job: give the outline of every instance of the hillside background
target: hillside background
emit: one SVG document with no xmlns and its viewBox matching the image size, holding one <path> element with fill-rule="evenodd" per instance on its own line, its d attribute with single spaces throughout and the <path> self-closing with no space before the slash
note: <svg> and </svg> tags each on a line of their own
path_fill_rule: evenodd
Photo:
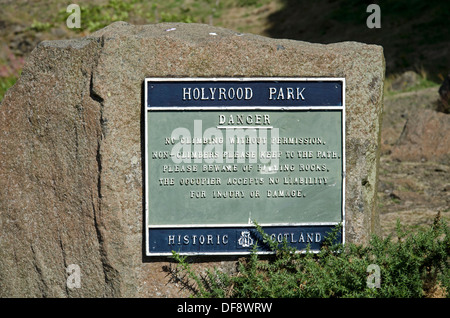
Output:
<svg viewBox="0 0 450 318">
<path fill-rule="evenodd" d="M 431 224 L 437 212 L 450 221 L 450 114 L 438 110 L 439 88 L 450 71 L 450 1 L 434 0 L 421 1 L 417 0 L 317 0 L 313 1 L 291 0 L 159 0 L 152 1 L 136 0 L 57 1 L 53 0 L 0 0 L 0 100 L 17 79 L 28 55 L 40 41 L 82 37 L 115 21 L 126 21 L 133 24 L 145 24 L 163 22 L 203 23 L 228 28 L 239 32 L 257 34 L 275 38 L 285 38 L 317 43 L 330 43 L 346 41 L 356 41 L 383 46 L 386 60 L 386 73 L 379 184 L 378 189 L 380 218 L 384 237 L 393 232 L 397 220 L 413 229 Z M 71 29 L 66 27 L 66 8 L 71 2 L 81 6 L 81 29 Z M 366 9 L 370 3 L 377 3 L 381 9 L 381 29 L 369 29 L 366 24 L 367 14 Z"/>
</svg>

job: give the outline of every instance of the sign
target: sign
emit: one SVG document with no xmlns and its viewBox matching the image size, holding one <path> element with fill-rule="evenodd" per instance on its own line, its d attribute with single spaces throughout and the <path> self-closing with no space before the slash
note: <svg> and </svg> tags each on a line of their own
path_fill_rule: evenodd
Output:
<svg viewBox="0 0 450 318">
<path fill-rule="evenodd" d="M 186 255 L 248 254 L 257 242 L 260 254 L 269 252 L 259 238 L 254 222 L 258 223 L 271 239 L 279 242 L 286 241 L 300 251 L 309 245 L 311 250 L 318 250 L 323 241 L 336 225 L 344 224 L 345 180 L 345 80 L 340 78 L 146 78 L 145 85 L 145 227 L 146 256 L 171 255 L 173 250 Z"/>
</svg>

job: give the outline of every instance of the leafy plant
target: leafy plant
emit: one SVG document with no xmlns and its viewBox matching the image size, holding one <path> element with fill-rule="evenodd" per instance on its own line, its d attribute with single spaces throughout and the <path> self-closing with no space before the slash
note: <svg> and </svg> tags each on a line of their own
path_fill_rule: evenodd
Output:
<svg viewBox="0 0 450 318">
<path fill-rule="evenodd" d="M 326 240 L 317 254 L 312 254 L 308 248 L 303 254 L 296 251 L 285 242 L 280 244 L 274 242 L 263 232 L 262 228 L 256 225 L 259 232 L 273 252 L 273 256 L 262 260 L 257 253 L 257 246 L 255 245 L 250 256 L 239 260 L 236 274 L 227 274 L 215 268 L 207 270 L 205 274 L 197 274 L 192 268 L 187 258 L 174 252 L 173 255 L 179 266 L 172 274 L 179 280 L 183 280 L 196 297 L 241 297 L 246 298 L 271 297 L 275 298 L 302 297 L 418 297 L 436 296 L 448 297 L 450 289 L 450 271 L 449 262 L 450 244 L 448 227 L 438 214 L 432 227 L 425 231 L 417 233 L 409 233 L 398 223 L 397 238 L 389 237 L 383 240 L 375 235 L 367 246 L 352 244 L 333 244 L 336 232 L 332 233 Z M 379 288 L 370 288 L 367 283 L 369 276 L 368 267 L 372 264 L 379 266 L 381 282 Z M 179 273 L 184 273 L 181 279 Z"/>
</svg>

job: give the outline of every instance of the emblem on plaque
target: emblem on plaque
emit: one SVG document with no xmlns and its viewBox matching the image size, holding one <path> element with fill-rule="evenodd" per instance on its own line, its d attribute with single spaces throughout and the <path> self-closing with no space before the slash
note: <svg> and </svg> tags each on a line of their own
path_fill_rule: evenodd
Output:
<svg viewBox="0 0 450 318">
<path fill-rule="evenodd" d="M 251 237 L 251 233 L 248 231 L 242 231 L 241 234 L 240 239 L 239 237 L 238 242 L 239 246 L 244 247 L 249 247 L 253 245 L 254 241 Z"/>
</svg>

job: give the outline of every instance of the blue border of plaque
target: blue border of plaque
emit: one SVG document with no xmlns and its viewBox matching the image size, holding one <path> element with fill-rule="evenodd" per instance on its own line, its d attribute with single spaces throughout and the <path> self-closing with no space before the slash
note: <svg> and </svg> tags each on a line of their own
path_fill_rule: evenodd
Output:
<svg viewBox="0 0 450 318">
<path fill-rule="evenodd" d="M 338 225 L 342 226 L 337 238 L 338 243 L 345 243 L 345 78 L 303 78 L 278 77 L 274 78 L 145 78 L 145 139 L 148 133 L 147 114 L 153 111 L 161 112 L 201 110 L 274 110 L 299 112 L 337 110 L 342 112 L 342 155 L 341 159 L 342 167 L 342 190 L 341 222 L 304 222 L 297 224 L 287 224 L 282 222 L 270 224 L 261 224 L 264 231 L 272 240 L 281 243 L 285 241 L 300 252 L 308 247 L 311 252 L 317 252 L 324 240 Z M 170 256 L 173 250 L 183 255 L 238 255 L 249 254 L 257 243 L 259 253 L 272 253 L 263 241 L 255 226 L 251 224 L 175 225 L 152 225 L 148 204 L 149 200 L 148 173 L 149 167 L 145 159 L 145 252 L 146 256 Z M 145 158 L 150 151 L 145 140 Z M 301 89 L 289 89 L 293 87 L 301 87 Z M 284 98 L 277 98 L 282 94 Z"/>
</svg>

